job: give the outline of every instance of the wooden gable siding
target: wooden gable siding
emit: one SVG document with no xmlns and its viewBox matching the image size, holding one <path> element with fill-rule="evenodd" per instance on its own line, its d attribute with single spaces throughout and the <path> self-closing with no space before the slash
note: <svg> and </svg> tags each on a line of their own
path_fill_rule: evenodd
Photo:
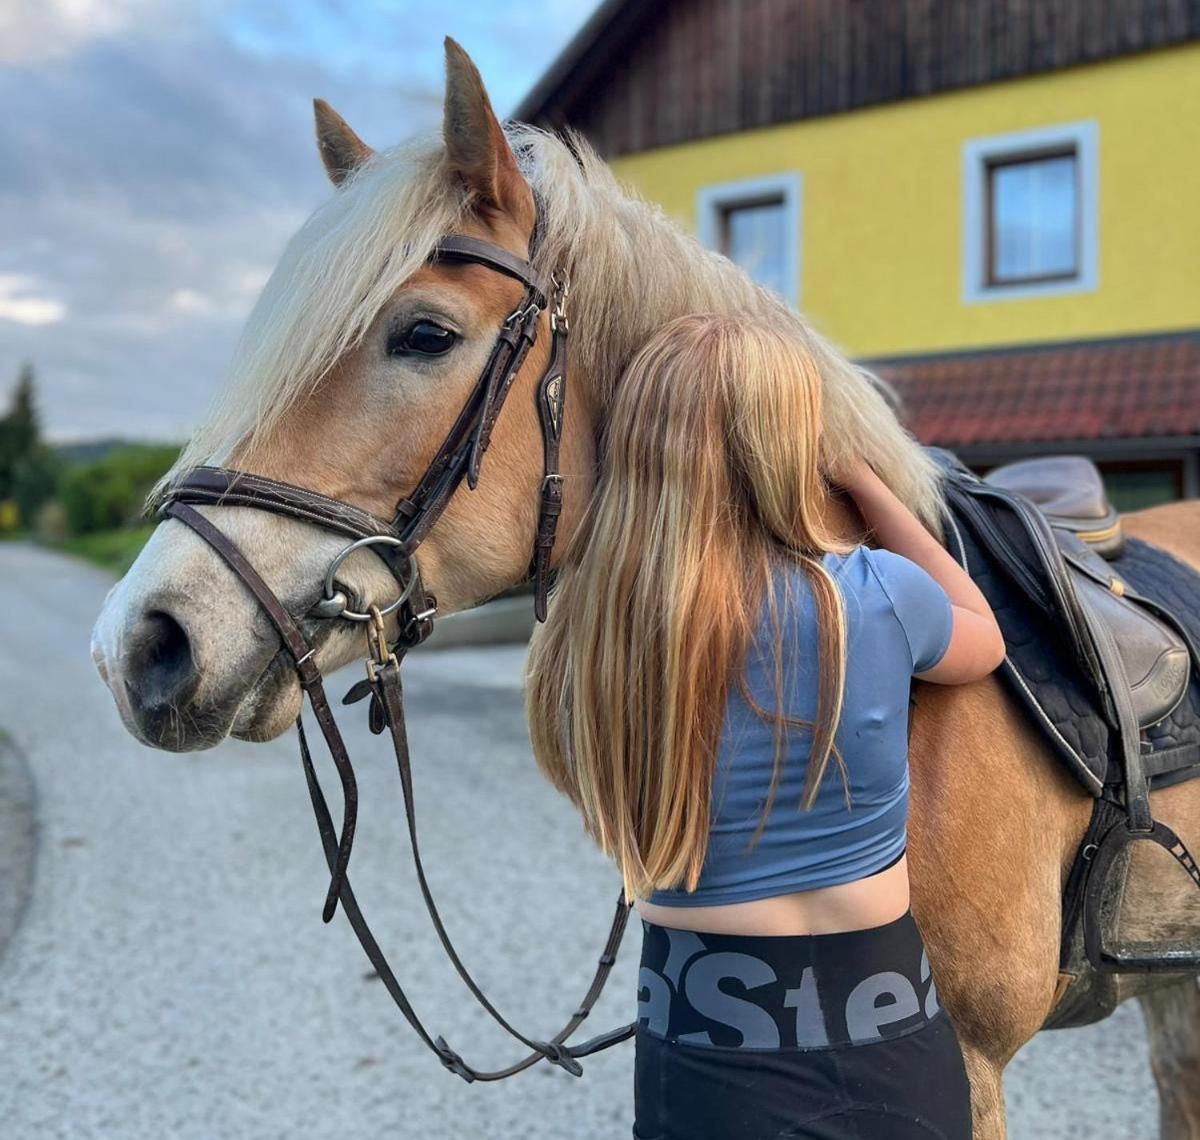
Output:
<svg viewBox="0 0 1200 1140">
<path fill-rule="evenodd" d="M 517 110 L 516 118 L 582 130 L 604 155 L 614 155 L 1093 62 L 1200 38 L 1200 0 L 657 0 L 609 1 Z"/>
</svg>

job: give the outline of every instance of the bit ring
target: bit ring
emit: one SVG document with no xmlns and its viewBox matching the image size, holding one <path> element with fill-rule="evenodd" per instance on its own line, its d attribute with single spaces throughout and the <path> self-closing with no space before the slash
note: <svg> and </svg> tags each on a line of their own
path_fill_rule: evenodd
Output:
<svg viewBox="0 0 1200 1140">
<path fill-rule="evenodd" d="M 336 590 L 334 580 L 337 571 L 348 556 L 358 549 L 375 546 L 384 546 L 401 549 L 405 546 L 401 540 L 390 535 L 369 535 L 348 545 L 333 559 L 325 575 L 322 601 L 331 603 L 340 592 Z M 385 607 L 378 608 L 378 612 L 382 617 L 393 613 L 410 597 L 416 584 L 417 576 L 412 554 L 404 554 L 410 572 L 399 597 Z M 336 616 L 355 622 L 366 622 L 372 619 L 371 613 L 361 613 L 345 608 Z"/>
</svg>

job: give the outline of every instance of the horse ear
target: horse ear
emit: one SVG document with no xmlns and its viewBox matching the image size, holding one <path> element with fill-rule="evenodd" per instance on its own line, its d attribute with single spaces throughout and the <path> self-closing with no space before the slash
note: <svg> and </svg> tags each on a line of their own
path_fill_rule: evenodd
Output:
<svg viewBox="0 0 1200 1140">
<path fill-rule="evenodd" d="M 535 217 L 532 191 L 520 171 L 515 158 L 493 109 L 476 66 L 462 47 L 450 37 L 445 37 L 446 76 L 443 132 L 450 168 L 461 181 L 481 211 L 507 214 L 525 232 L 532 229 Z"/>
<path fill-rule="evenodd" d="M 314 99 L 314 110 L 317 140 L 321 157 L 331 181 L 339 186 L 353 171 L 373 155 L 374 151 L 364 143 L 340 115 L 324 99 Z"/>
</svg>

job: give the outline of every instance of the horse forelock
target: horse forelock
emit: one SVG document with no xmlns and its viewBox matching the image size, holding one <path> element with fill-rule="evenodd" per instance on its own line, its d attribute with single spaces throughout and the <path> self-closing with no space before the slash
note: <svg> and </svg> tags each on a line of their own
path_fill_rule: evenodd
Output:
<svg viewBox="0 0 1200 1140">
<path fill-rule="evenodd" d="M 572 360 L 575 383 L 586 385 L 600 423 L 625 364 L 656 328 L 685 313 L 755 311 L 788 325 L 804 338 L 825 381 L 826 455 L 834 471 L 845 458 L 859 454 L 869 458 L 899 496 L 927 522 L 936 526 L 943 506 L 936 470 L 901 426 L 878 381 L 847 360 L 795 311 L 755 284 L 741 269 L 701 245 L 655 207 L 622 185 L 585 140 L 574 134 L 561 137 L 525 124 L 509 124 L 506 134 L 540 207 L 539 241 L 532 260 L 545 275 L 565 269 L 571 276 Z M 446 168 L 444 147 L 439 137 L 426 137 L 377 153 L 313 214 L 288 245 L 247 320 L 227 380 L 167 479 L 200 463 L 225 462 L 237 446 L 264 439 L 361 337 L 390 299 L 423 264 L 439 238 L 461 226 L 468 206 Z"/>
<path fill-rule="evenodd" d="M 163 485 L 198 464 L 226 462 L 236 447 L 262 441 L 360 339 L 390 298 L 425 262 L 438 238 L 456 227 L 464 211 L 463 196 L 444 171 L 444 151 L 439 138 L 427 136 L 375 154 L 312 214 L 290 241 L 252 309 L 237 344 L 227 376 Z"/>
</svg>

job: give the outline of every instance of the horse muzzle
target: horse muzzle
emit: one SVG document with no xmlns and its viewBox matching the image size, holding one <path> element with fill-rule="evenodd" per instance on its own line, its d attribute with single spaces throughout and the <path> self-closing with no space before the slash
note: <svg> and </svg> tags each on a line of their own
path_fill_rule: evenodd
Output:
<svg viewBox="0 0 1200 1140">
<path fill-rule="evenodd" d="M 239 657 L 238 668 L 214 677 L 200 667 L 196 648 L 184 621 L 167 609 L 153 607 L 135 619 L 115 657 L 110 658 L 101 646 L 94 646 L 93 655 L 127 729 L 143 744 L 175 753 L 211 748 L 230 735 L 251 740 L 266 740 L 282 734 L 292 722 L 301 697 L 291 664 L 277 639 L 254 638 Z"/>
</svg>

